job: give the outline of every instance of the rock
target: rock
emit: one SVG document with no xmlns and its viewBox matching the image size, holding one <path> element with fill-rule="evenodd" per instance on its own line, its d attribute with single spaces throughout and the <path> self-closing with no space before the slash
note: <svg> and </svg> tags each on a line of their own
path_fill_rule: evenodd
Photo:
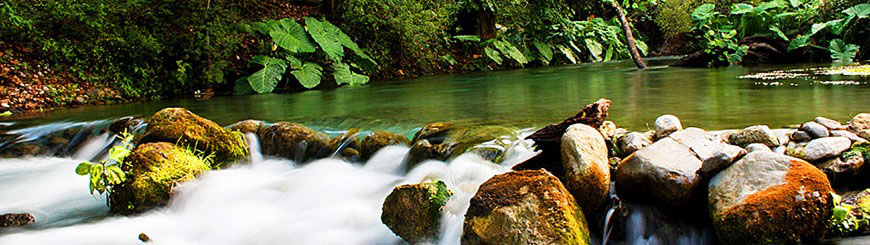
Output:
<svg viewBox="0 0 870 245">
<path fill-rule="evenodd" d="M 518 138 L 513 134 L 520 129 L 498 126 L 479 126 L 477 127 L 466 127 L 457 129 L 448 134 L 448 138 L 441 144 L 450 144 L 449 158 L 458 156 L 466 152 L 470 149 L 483 143 L 498 139 L 501 140 L 513 141 Z"/>
<path fill-rule="evenodd" d="M 781 145 L 776 147 L 772 149 L 771 149 L 774 153 L 783 154 L 785 155 L 786 150 L 786 146 Z"/>
<path fill-rule="evenodd" d="M 751 152 L 760 151 L 767 151 L 772 152 L 772 150 L 767 146 L 763 144 L 757 143 L 753 143 L 746 146 L 746 150 L 751 153 Z"/>
<path fill-rule="evenodd" d="M 790 135 L 790 139 L 791 141 L 800 142 L 808 142 L 813 139 L 806 131 L 798 130 L 797 130 Z"/>
<path fill-rule="evenodd" d="M 127 174 L 127 179 L 119 185 L 114 186 L 109 193 L 110 211 L 114 213 L 128 214 L 141 212 L 151 208 L 164 205 L 168 202 L 173 187 L 179 183 L 191 180 L 197 175 L 212 168 L 209 162 L 202 159 L 189 150 L 166 142 L 139 144 L 125 159 L 122 168 Z"/>
<path fill-rule="evenodd" d="M 426 125 L 417 132 L 411 142 L 413 144 L 415 144 L 419 141 L 425 139 L 431 144 L 440 144 L 444 142 L 448 135 L 452 130 L 456 129 L 456 126 L 452 123 L 431 123 Z"/>
<path fill-rule="evenodd" d="M 671 207 L 678 207 L 688 203 L 701 181 L 699 171 L 704 163 L 694 155 L 690 148 L 669 137 L 666 137 L 624 159 L 618 166 L 616 172 L 616 182 L 618 187 L 642 195 L 649 197 Z"/>
<path fill-rule="evenodd" d="M 738 158 L 743 156 L 747 152 L 743 148 L 711 140 L 707 135 L 705 131 L 694 127 L 672 133 L 669 137 L 682 144 L 688 147 L 703 164 L 700 170 L 701 176 L 710 177 L 717 172 L 727 167 Z"/>
<path fill-rule="evenodd" d="M 785 155 L 791 156 L 796 158 L 805 159 L 807 158 L 805 152 L 805 148 L 808 143 L 809 142 L 802 142 L 798 143 L 794 142 L 788 142 L 790 143 L 786 146 Z"/>
<path fill-rule="evenodd" d="M 851 141 L 847 138 L 843 137 L 828 137 L 826 138 L 821 138 L 813 140 L 808 143 L 804 149 L 805 155 L 807 160 L 811 161 L 815 161 L 827 158 L 838 156 L 843 152 L 849 149 L 851 145 Z"/>
<path fill-rule="evenodd" d="M 832 235 L 844 237 L 848 236 L 865 235 L 870 233 L 870 222 L 867 221 L 870 219 L 870 189 L 865 189 L 862 191 L 851 191 L 843 193 L 840 200 L 835 196 L 835 206 L 832 221 L 831 231 Z M 837 204 L 836 201 L 842 201 Z M 864 243 L 855 243 L 859 245 Z"/>
<path fill-rule="evenodd" d="M 868 141 L 864 139 L 854 133 L 844 130 L 832 130 L 830 134 L 831 137 L 844 137 L 850 139 L 853 143 L 858 142 L 866 142 Z"/>
<path fill-rule="evenodd" d="M 152 241 L 148 235 L 144 233 L 140 233 L 138 236 L 138 238 L 141 242 L 148 243 L 152 242 Z"/>
<path fill-rule="evenodd" d="M 808 122 L 801 125 L 800 130 L 804 131 L 805 132 L 812 138 L 822 138 L 830 136 L 828 128 L 818 123 L 814 122 Z"/>
<path fill-rule="evenodd" d="M 834 120 L 823 117 L 816 117 L 813 121 L 831 130 L 843 130 L 847 129 L 847 126 L 842 125 L 839 121 Z"/>
<path fill-rule="evenodd" d="M 603 136 L 606 141 L 610 141 L 617 133 L 617 125 L 612 121 L 604 121 L 598 128 L 598 130 L 602 136 Z"/>
<path fill-rule="evenodd" d="M 870 130 L 870 113 L 860 113 L 852 118 L 849 122 L 849 129 L 856 131 L 866 130 Z"/>
<path fill-rule="evenodd" d="M 861 153 L 857 152 L 845 152 L 839 157 L 833 158 L 816 165 L 822 172 L 826 174 L 830 182 L 835 186 L 844 186 L 850 178 L 859 177 L 863 172 L 863 167 L 865 163 L 865 160 Z"/>
<path fill-rule="evenodd" d="M 374 131 L 363 138 L 360 145 L 360 154 L 363 160 L 367 160 L 372 156 L 379 150 L 387 146 L 394 145 L 401 145 L 408 146 L 410 142 L 408 138 L 402 135 L 384 131 Z"/>
<path fill-rule="evenodd" d="M 822 172 L 803 160 L 770 152 L 759 151 L 750 153 L 711 179 L 708 187 L 709 206 L 714 229 L 720 241 L 725 244 L 771 243 L 817 243 L 823 237 L 828 226 L 833 205 L 831 185 Z"/>
<path fill-rule="evenodd" d="M 111 123 L 109 127 L 109 131 L 117 135 L 119 135 L 125 131 L 129 133 L 134 133 L 137 128 L 145 122 L 143 120 L 128 116 L 129 117 L 123 117 L 115 120 Z"/>
<path fill-rule="evenodd" d="M 381 217 L 382 222 L 397 235 L 412 244 L 416 244 L 436 241 L 440 222 L 444 207 L 452 194 L 447 188 L 445 183 L 441 181 L 424 183 L 400 185 L 394 188 L 384 201 Z"/>
<path fill-rule="evenodd" d="M 653 143 L 650 138 L 645 135 L 641 133 L 636 132 L 632 132 L 623 136 L 618 139 L 618 145 L 624 156 L 627 156 Z"/>
<path fill-rule="evenodd" d="M 777 138 L 779 145 L 784 145 L 790 142 L 790 135 L 794 133 L 794 132 L 799 130 L 795 129 L 784 128 L 782 129 L 772 129 L 771 131 L 773 135 Z"/>
<path fill-rule="evenodd" d="M 680 121 L 676 116 L 670 115 L 662 115 L 655 120 L 655 138 L 660 139 L 667 136 L 671 133 L 683 129 L 682 125 Z"/>
<path fill-rule="evenodd" d="M 609 193 L 610 181 L 610 174 L 608 158 L 608 151 L 603 137 L 597 130 L 584 124 L 574 124 L 567 129 L 562 138 L 562 162 L 565 173 L 564 179 L 566 187 L 575 198 L 585 214 L 593 215 L 599 212 Z"/>
<path fill-rule="evenodd" d="M 237 122 L 229 126 L 230 130 L 238 131 L 244 134 L 251 133 L 258 135 L 260 134 L 260 132 L 265 126 L 264 122 L 257 120 L 252 120 L 248 119 L 250 120 L 245 120 Z"/>
<path fill-rule="evenodd" d="M 185 146 L 194 147 L 209 154 L 214 154 L 214 160 L 221 166 L 228 163 L 245 158 L 249 155 L 247 141 L 242 133 L 233 131 L 226 129 L 211 121 L 198 116 L 183 108 L 167 108 L 157 112 L 149 119 L 147 128 L 145 133 L 137 143 L 166 142 L 180 144 Z"/>
<path fill-rule="evenodd" d="M 461 240 L 461 244 L 589 244 L 589 230 L 583 213 L 571 195 L 557 178 L 544 170 L 525 170 L 511 172 L 494 176 L 481 185 L 471 201 L 465 217 L 464 230 Z"/>
<path fill-rule="evenodd" d="M 0 215 L 0 228 L 19 227 L 34 223 L 35 221 L 34 216 L 28 213 L 9 213 Z"/>
<path fill-rule="evenodd" d="M 360 153 L 358 149 L 360 148 L 360 142 L 359 129 L 355 128 L 351 128 L 333 138 L 329 142 L 329 155 L 340 158 L 350 162 L 355 162 L 361 159 Z"/>
<path fill-rule="evenodd" d="M 730 143 L 731 144 L 741 146 L 747 145 L 753 143 L 761 143 L 766 145 L 770 147 L 774 147 L 781 144 L 778 139 L 769 128 L 768 126 L 764 125 L 758 125 L 745 128 L 735 133 L 730 134 L 728 138 Z"/>
<path fill-rule="evenodd" d="M 870 130 L 860 130 L 862 131 L 858 131 L 857 135 L 862 138 L 866 140 L 870 141 Z"/>
<path fill-rule="evenodd" d="M 271 125 L 263 129 L 262 133 L 259 137 L 263 155 L 271 155 L 285 157 L 298 163 L 304 163 L 310 160 L 318 159 L 326 157 L 332 153 L 330 144 L 330 140 L 327 135 L 313 130 L 301 124 L 284 122 L 280 122 Z"/>
<path fill-rule="evenodd" d="M 407 156 L 403 161 L 403 165 L 405 166 L 405 170 L 409 170 L 411 169 L 421 162 L 427 159 L 437 160 L 441 161 L 445 161 L 449 157 L 450 149 L 450 145 L 445 143 L 439 144 L 430 144 L 428 140 L 424 139 L 416 142 L 411 148 Z"/>
</svg>

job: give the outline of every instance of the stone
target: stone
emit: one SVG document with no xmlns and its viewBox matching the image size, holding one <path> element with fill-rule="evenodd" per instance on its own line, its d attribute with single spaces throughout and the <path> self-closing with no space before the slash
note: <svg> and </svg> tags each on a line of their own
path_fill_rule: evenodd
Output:
<svg viewBox="0 0 870 245">
<path fill-rule="evenodd" d="M 31 224 L 35 222 L 34 216 L 28 213 L 9 213 L 0 215 L 0 228 L 19 227 Z"/>
<path fill-rule="evenodd" d="M 638 132 L 632 132 L 623 136 L 618 139 L 618 145 L 624 156 L 627 156 L 653 143 L 648 136 Z"/>
<path fill-rule="evenodd" d="M 584 214 L 575 202 L 574 198 L 556 177 L 544 170 L 523 170 L 497 175 L 483 183 L 470 201 L 470 205 L 465 216 L 464 229 L 461 239 L 461 244 L 590 244 L 590 235 Z"/>
<path fill-rule="evenodd" d="M 851 145 L 851 141 L 847 138 L 843 137 L 829 137 L 825 138 L 820 138 L 809 142 L 804 149 L 806 160 L 815 161 L 827 158 L 838 156 L 843 152 L 849 149 Z"/>
<path fill-rule="evenodd" d="M 304 163 L 316 159 L 324 158 L 333 153 L 331 147 L 329 137 L 325 134 L 313 130 L 301 124 L 284 122 L 279 122 L 264 128 L 259 136 L 261 146 L 261 150 L 264 155 L 269 155 L 285 157 L 298 163 Z"/>
<path fill-rule="evenodd" d="M 598 128 L 598 130 L 602 136 L 603 136 L 606 141 L 610 141 L 617 133 L 617 125 L 612 121 L 604 121 Z"/>
<path fill-rule="evenodd" d="M 803 160 L 770 152 L 759 151 L 750 153 L 711 179 L 708 186 L 708 203 L 714 230 L 722 244 L 786 243 L 815 243 L 820 241 L 824 236 L 828 227 L 833 205 L 831 186 L 826 177 L 821 171 Z"/>
<path fill-rule="evenodd" d="M 808 143 L 809 142 L 789 142 L 787 146 L 786 145 L 785 155 L 791 156 L 796 158 L 805 159 L 807 158 L 805 152 L 805 148 Z"/>
<path fill-rule="evenodd" d="M 697 158 L 703 162 L 700 172 L 703 176 L 711 176 L 729 165 L 738 158 L 743 156 L 746 152 L 743 148 L 727 144 L 712 140 L 704 130 L 697 128 L 691 127 L 683 130 L 672 133 L 669 137 L 682 144 L 690 148 Z"/>
<path fill-rule="evenodd" d="M 778 139 L 769 128 L 768 126 L 764 125 L 756 125 L 747 127 L 737 132 L 730 134 L 728 138 L 730 144 L 735 145 L 742 146 L 747 145 L 753 143 L 761 143 L 766 145 L 770 147 L 774 147 L 781 144 Z"/>
<path fill-rule="evenodd" d="M 791 141 L 800 142 L 808 142 L 812 140 L 813 139 L 806 131 L 798 130 L 797 130 L 790 135 L 790 139 Z"/>
<path fill-rule="evenodd" d="M 860 113 L 852 118 L 849 122 L 849 129 L 854 130 L 852 131 L 870 130 L 870 113 Z"/>
<path fill-rule="evenodd" d="M 565 173 L 564 180 L 565 186 L 574 197 L 586 215 L 593 215 L 599 212 L 608 196 L 610 189 L 610 173 L 607 147 L 601 134 L 595 129 L 584 124 L 574 124 L 567 129 L 562 139 L 562 162 Z"/>
<path fill-rule="evenodd" d="M 447 202 L 450 198 L 452 194 L 443 181 L 401 185 L 395 187 L 391 193 L 387 196 L 384 202 L 381 217 L 382 222 L 394 233 L 406 241 L 412 244 L 426 243 L 427 242 L 432 243 L 436 241 L 438 235 L 440 220 Z"/>
<path fill-rule="evenodd" d="M 412 144 L 414 144 L 421 140 L 425 139 L 431 144 L 440 144 L 444 142 L 450 132 L 457 128 L 453 123 L 429 123 L 423 127 L 416 133 L 411 141 Z"/>
<path fill-rule="evenodd" d="M 410 144 L 410 140 L 406 137 L 402 135 L 389 132 L 385 131 L 374 131 L 374 132 L 367 134 L 362 140 L 360 144 L 360 154 L 363 160 L 367 160 L 372 156 L 379 150 L 387 146 L 394 145 L 400 145 L 407 146 Z"/>
<path fill-rule="evenodd" d="M 831 137 L 845 137 L 849 139 L 854 143 L 859 142 L 867 142 L 867 140 L 861 137 L 854 133 L 850 132 L 846 130 L 834 130 L 832 131 L 831 132 Z"/>
<path fill-rule="evenodd" d="M 228 163 L 245 158 L 249 155 L 247 141 L 242 133 L 233 131 L 226 129 L 211 121 L 198 116 L 186 109 L 182 108 L 166 108 L 157 112 L 149 119 L 147 128 L 145 133 L 138 141 L 138 143 L 166 142 L 180 144 L 184 146 L 194 147 L 208 154 L 214 154 L 214 160 L 221 166 Z"/>
<path fill-rule="evenodd" d="M 772 150 L 767 146 L 763 144 L 759 143 L 753 143 L 746 146 L 746 150 L 751 153 L 751 152 L 760 151 L 768 151 L 772 152 Z"/>
<path fill-rule="evenodd" d="M 826 174 L 830 182 L 835 186 L 844 186 L 852 178 L 860 176 L 863 172 L 863 167 L 865 163 L 865 160 L 861 153 L 857 152 L 847 152 L 838 157 L 833 158 L 816 165 L 822 172 Z"/>
<path fill-rule="evenodd" d="M 123 117 L 115 120 L 111 123 L 109 127 L 109 131 L 117 135 L 119 135 L 125 131 L 129 133 L 134 133 L 137 128 L 145 122 L 143 120 L 128 116 L 129 117 Z"/>
<path fill-rule="evenodd" d="M 403 161 L 403 165 L 405 166 L 405 170 L 410 170 L 418 164 L 427 159 L 443 161 L 447 160 L 450 154 L 450 144 L 445 143 L 432 145 L 428 140 L 424 139 L 422 140 L 418 140 L 411 148 L 407 156 Z"/>
<path fill-rule="evenodd" d="M 683 129 L 682 125 L 680 121 L 676 116 L 670 115 L 662 115 L 655 120 L 655 138 L 658 139 L 665 137 L 671 133 Z"/>
<path fill-rule="evenodd" d="M 801 130 L 807 133 L 812 139 L 828 137 L 830 134 L 828 128 L 818 123 L 814 122 L 808 122 L 801 125 L 800 130 Z"/>
<path fill-rule="evenodd" d="M 616 183 L 618 187 L 651 198 L 671 207 L 678 207 L 687 204 L 701 182 L 701 176 L 699 172 L 703 164 L 695 155 L 689 147 L 682 144 L 669 137 L 666 137 L 647 147 L 636 152 L 619 163 L 616 172 Z"/>
<path fill-rule="evenodd" d="M 834 120 L 823 117 L 816 117 L 813 121 L 831 130 L 843 130 L 847 129 L 847 126 L 842 125 L 839 121 Z"/>
<path fill-rule="evenodd" d="M 227 127 L 231 130 L 238 131 L 244 134 L 252 133 L 259 136 L 260 132 L 265 126 L 264 122 L 258 120 L 254 120 L 248 119 L 250 120 L 245 120 L 237 122 Z"/>
<path fill-rule="evenodd" d="M 361 148 L 359 137 L 359 129 L 355 128 L 351 128 L 333 138 L 329 142 L 329 152 L 332 157 L 337 157 L 346 161 L 351 162 L 358 162 L 361 158 L 359 150 L 357 150 Z"/>
<path fill-rule="evenodd" d="M 870 130 L 860 130 L 862 131 L 858 131 L 857 135 L 862 138 L 866 140 L 870 141 Z"/>
<path fill-rule="evenodd" d="M 124 160 L 122 168 L 127 175 L 126 180 L 119 185 L 114 185 L 109 194 L 110 212 L 115 213 L 126 214 L 137 213 L 167 204 L 174 186 L 180 183 L 192 180 L 199 174 L 212 168 L 209 162 L 199 157 L 190 150 L 165 142 L 147 143 L 138 145 Z"/>
<path fill-rule="evenodd" d="M 799 130 L 793 129 L 784 128 L 782 129 L 772 129 L 771 131 L 773 135 L 777 138 L 779 145 L 783 145 L 787 144 L 790 140 L 790 135 Z"/>
</svg>

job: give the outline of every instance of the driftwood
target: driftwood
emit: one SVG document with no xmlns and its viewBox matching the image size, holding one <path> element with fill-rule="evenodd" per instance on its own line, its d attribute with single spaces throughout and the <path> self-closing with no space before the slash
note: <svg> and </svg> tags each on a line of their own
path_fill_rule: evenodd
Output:
<svg viewBox="0 0 870 245">
<path fill-rule="evenodd" d="M 562 176 L 564 172 L 561 163 L 561 138 L 569 126 L 579 123 L 585 124 L 597 129 L 603 123 L 607 116 L 612 101 L 602 98 L 595 102 L 586 106 L 574 116 L 567 119 L 557 124 L 551 124 L 537 131 L 526 138 L 534 141 L 537 148 L 540 152 L 534 157 L 514 166 L 514 170 L 546 169 L 556 176 Z"/>
</svg>

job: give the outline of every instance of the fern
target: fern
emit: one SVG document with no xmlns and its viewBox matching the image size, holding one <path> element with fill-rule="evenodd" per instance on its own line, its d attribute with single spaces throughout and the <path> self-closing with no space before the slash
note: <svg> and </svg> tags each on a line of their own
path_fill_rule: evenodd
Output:
<svg viewBox="0 0 870 245">
<path fill-rule="evenodd" d="M 305 88 L 313 88 L 320 84 L 322 73 L 322 67 L 315 63 L 307 62 L 300 69 L 290 72 Z"/>
<path fill-rule="evenodd" d="M 260 55 L 252 57 L 251 63 L 259 64 L 264 66 L 262 69 L 250 75 L 247 79 L 252 89 L 259 93 L 268 93 L 273 91 L 281 79 L 287 68 L 287 64 L 285 60 Z"/>
</svg>

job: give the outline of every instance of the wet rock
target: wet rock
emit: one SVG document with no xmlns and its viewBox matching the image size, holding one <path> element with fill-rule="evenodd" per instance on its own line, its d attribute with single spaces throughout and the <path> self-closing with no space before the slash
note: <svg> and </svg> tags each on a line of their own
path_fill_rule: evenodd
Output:
<svg viewBox="0 0 870 245">
<path fill-rule="evenodd" d="M 772 152 L 772 150 L 767 146 L 763 144 L 758 143 L 754 143 L 747 146 L 746 145 L 746 149 L 748 152 L 763 151 L 767 151 Z"/>
<path fill-rule="evenodd" d="M 544 170 L 524 170 L 497 175 L 482 184 L 470 202 L 470 206 L 465 216 L 464 231 L 461 240 L 462 244 L 589 244 L 589 232 L 584 215 L 571 195 L 557 178 Z"/>
<path fill-rule="evenodd" d="M 625 156 L 629 155 L 653 143 L 648 136 L 641 133 L 635 132 L 631 132 L 620 138 L 618 140 L 619 147 Z"/>
<path fill-rule="evenodd" d="M 262 133 L 259 137 L 263 155 L 269 155 L 285 157 L 300 163 L 304 163 L 310 160 L 319 159 L 329 156 L 331 153 L 330 139 L 327 135 L 313 130 L 301 124 L 284 122 L 280 122 L 271 125 L 263 129 Z"/>
<path fill-rule="evenodd" d="M 860 130 L 862 131 L 858 131 L 857 135 L 862 138 L 866 140 L 870 141 L 870 130 Z"/>
<path fill-rule="evenodd" d="M 616 183 L 621 188 L 651 198 L 671 207 L 677 207 L 687 204 L 702 180 L 699 171 L 704 163 L 694 155 L 690 148 L 669 137 L 666 137 L 647 147 L 636 152 L 622 161 L 618 166 L 616 172 Z"/>
<path fill-rule="evenodd" d="M 781 145 L 771 149 L 774 153 L 782 154 L 785 154 L 786 150 L 786 146 Z"/>
<path fill-rule="evenodd" d="M 774 147 L 781 144 L 780 143 L 776 135 L 775 136 L 768 126 L 764 125 L 757 125 L 745 128 L 735 133 L 730 134 L 728 138 L 730 143 L 731 144 L 741 146 L 747 145 L 753 143 L 759 143 L 764 144 L 770 147 Z"/>
<path fill-rule="evenodd" d="M 865 163 L 865 160 L 861 153 L 855 152 L 847 152 L 838 157 L 833 158 L 816 165 L 816 166 L 826 174 L 830 182 L 835 186 L 842 186 L 846 184 L 849 179 L 860 176 L 863 172 L 863 167 Z"/>
<path fill-rule="evenodd" d="M 800 142 L 808 142 L 813 139 L 806 131 L 798 130 L 797 130 L 790 135 L 790 139 L 791 141 Z"/>
<path fill-rule="evenodd" d="M 431 123 L 426 125 L 417 132 L 411 142 L 412 143 L 416 143 L 421 140 L 425 139 L 431 144 L 440 144 L 444 142 L 447 138 L 450 132 L 457 128 L 453 123 Z"/>
<path fill-rule="evenodd" d="M 435 160 L 444 161 L 448 159 L 450 151 L 450 145 L 446 143 L 431 145 L 428 140 L 424 139 L 416 142 L 411 148 L 407 156 L 403 161 L 406 170 L 409 170 L 421 162 L 428 159 Z"/>
<path fill-rule="evenodd" d="M 805 148 L 808 143 L 809 142 L 802 142 L 798 143 L 794 142 L 790 142 L 786 147 L 785 155 L 787 155 L 793 157 L 802 159 L 806 159 L 807 157 L 806 158 Z"/>
<path fill-rule="evenodd" d="M 595 129 L 584 124 L 575 124 L 568 128 L 562 138 L 562 162 L 565 173 L 565 185 L 587 216 L 597 214 L 608 196 L 610 184 L 610 175 L 607 146 L 601 134 Z"/>
<path fill-rule="evenodd" d="M 114 213 L 128 214 L 140 212 L 166 204 L 170 198 L 173 187 L 179 183 L 191 180 L 197 175 L 212 168 L 209 161 L 204 160 L 188 150 L 170 143 L 159 142 L 138 145 L 125 159 L 122 169 L 127 173 L 127 179 L 119 185 L 113 187 L 109 193 L 110 211 Z"/>
<path fill-rule="evenodd" d="M 265 126 L 264 122 L 258 120 L 254 120 L 248 119 L 250 120 L 245 120 L 237 122 L 229 126 L 230 130 L 238 131 L 244 134 L 251 133 L 258 135 L 260 134 L 260 132 Z"/>
<path fill-rule="evenodd" d="M 485 160 L 495 163 L 501 162 L 504 158 L 504 153 L 505 151 L 503 147 L 489 146 L 476 146 L 466 152 L 468 152 L 479 156 Z"/>
<path fill-rule="evenodd" d="M 351 128 L 333 138 L 329 142 L 329 150 L 330 154 L 351 162 L 354 162 L 361 159 L 360 152 L 356 149 L 360 149 L 360 142 L 359 129 L 355 128 Z"/>
<path fill-rule="evenodd" d="M 849 149 L 851 145 L 851 141 L 847 138 L 843 137 L 828 137 L 826 138 L 820 138 L 809 142 L 804 149 L 804 151 L 806 158 L 804 159 L 811 161 L 815 161 L 827 158 L 838 156 L 843 152 Z"/>
<path fill-rule="evenodd" d="M 870 130 L 870 113 L 860 113 L 852 118 L 849 123 L 849 129 L 856 131 L 866 130 Z"/>
<path fill-rule="evenodd" d="M 759 151 L 750 153 L 714 177 L 708 185 L 709 195 L 709 206 L 714 229 L 722 243 L 729 244 L 766 243 L 816 243 L 824 236 L 833 205 L 831 186 L 826 177 L 822 172 L 803 160 L 770 152 Z"/>
<path fill-rule="evenodd" d="M 407 146 L 410 144 L 410 140 L 405 136 L 389 132 L 383 131 L 374 131 L 363 138 L 360 145 L 360 154 L 363 160 L 367 160 L 372 156 L 379 150 L 387 146 L 394 145 L 400 145 Z"/>
<path fill-rule="evenodd" d="M 163 142 L 177 143 L 186 146 L 194 147 L 209 154 L 214 154 L 214 160 L 221 165 L 245 158 L 249 155 L 247 141 L 242 133 L 233 131 L 226 129 L 211 121 L 198 116 L 186 109 L 182 108 L 167 108 L 157 112 L 149 119 L 146 133 L 140 138 L 139 143 Z"/>
<path fill-rule="evenodd" d="M 799 130 L 795 129 L 784 128 L 782 129 L 772 129 L 771 131 L 773 135 L 777 138 L 779 145 L 784 145 L 790 142 L 790 135 L 794 133 L 794 132 Z"/>
<path fill-rule="evenodd" d="M 448 135 L 448 137 L 443 144 L 450 144 L 450 157 L 456 157 L 466 152 L 470 149 L 483 143 L 495 140 L 503 140 L 512 141 L 516 140 L 516 136 L 513 134 L 519 129 L 499 126 L 481 126 L 479 127 L 468 127 L 455 130 Z"/>
<path fill-rule="evenodd" d="M 732 145 L 714 141 L 709 138 L 704 130 L 697 128 L 687 128 L 687 129 L 675 132 L 668 136 L 679 143 L 689 147 L 692 152 L 703 164 L 700 170 L 701 176 L 709 177 L 728 166 L 738 158 L 743 156 L 747 152 L 743 148 Z"/>
<path fill-rule="evenodd" d="M 660 139 L 667 136 L 671 133 L 683 129 L 682 125 L 680 121 L 676 116 L 670 115 L 662 115 L 655 120 L 655 138 Z"/>
<path fill-rule="evenodd" d="M 28 213 L 9 213 L 0 215 L 0 228 L 19 227 L 34 223 L 35 221 L 34 216 Z"/>
<path fill-rule="evenodd" d="M 598 128 L 598 130 L 602 136 L 603 136 L 606 141 L 610 141 L 617 133 L 617 125 L 612 121 L 604 121 Z"/>
<path fill-rule="evenodd" d="M 47 147 L 43 145 L 35 143 L 19 143 L 21 144 L 16 144 L 4 149 L 0 149 L 0 157 L 7 158 L 13 158 L 30 157 L 35 156 L 48 155 L 51 150 Z"/>
<path fill-rule="evenodd" d="M 129 117 L 123 117 L 115 120 L 111 123 L 109 127 L 109 131 L 117 135 L 119 135 L 124 132 L 133 133 L 138 127 L 144 123 L 143 120 L 127 116 Z"/>
<path fill-rule="evenodd" d="M 445 183 L 441 181 L 424 183 L 400 185 L 394 188 L 384 201 L 381 218 L 382 222 L 392 231 L 397 235 L 412 244 L 416 244 L 436 241 L 440 222 L 444 207 L 452 194 L 447 188 Z"/>
<path fill-rule="evenodd" d="M 847 129 L 847 126 L 842 125 L 839 121 L 834 120 L 823 117 L 816 117 L 813 121 L 821 125 L 822 125 L 831 130 L 843 130 Z"/>
<path fill-rule="evenodd" d="M 834 130 L 832 131 L 831 132 L 831 137 L 844 137 L 850 139 L 853 143 L 858 142 L 866 142 L 868 141 L 860 137 L 854 133 L 844 130 Z"/>
<path fill-rule="evenodd" d="M 800 130 L 804 131 L 805 132 L 811 137 L 815 139 L 816 138 L 822 138 L 830 136 L 828 128 L 818 123 L 814 122 L 808 122 L 801 125 Z"/>
<path fill-rule="evenodd" d="M 145 243 L 149 243 L 152 242 L 152 241 L 148 235 L 144 233 L 140 233 L 138 236 L 138 239 L 143 242 Z"/>
</svg>

